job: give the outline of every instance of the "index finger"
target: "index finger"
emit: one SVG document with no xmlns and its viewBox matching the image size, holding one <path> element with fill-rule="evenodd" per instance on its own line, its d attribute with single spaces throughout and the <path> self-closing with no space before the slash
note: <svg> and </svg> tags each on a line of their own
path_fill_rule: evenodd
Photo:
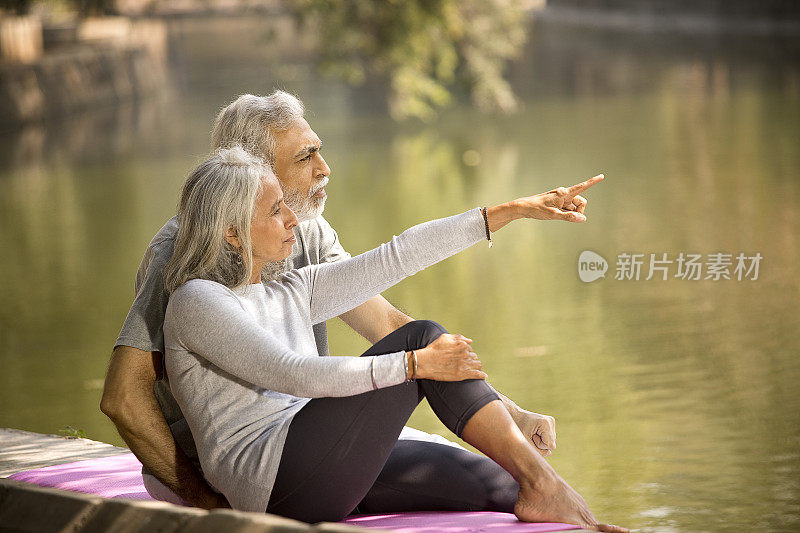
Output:
<svg viewBox="0 0 800 533">
<path fill-rule="evenodd" d="M 568 194 L 572 196 L 576 195 L 586 190 L 590 187 L 604 179 L 604 174 L 600 174 L 581 183 L 574 185 L 568 189 Z"/>
</svg>

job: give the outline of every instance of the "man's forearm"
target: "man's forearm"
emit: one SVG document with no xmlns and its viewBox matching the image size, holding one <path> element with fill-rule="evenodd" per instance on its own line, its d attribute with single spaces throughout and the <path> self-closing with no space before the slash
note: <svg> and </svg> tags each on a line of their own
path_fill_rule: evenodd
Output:
<svg viewBox="0 0 800 533">
<path fill-rule="evenodd" d="M 391 330 L 386 333 L 386 335 L 410 322 L 414 321 L 415 319 L 409 316 L 404 313 L 393 307 L 392 308 L 394 312 L 390 312 L 390 316 L 388 317 L 388 321 L 390 325 Z"/>
<path fill-rule="evenodd" d="M 166 486 L 186 501 L 199 507 L 210 508 L 227 505 L 224 498 L 212 490 L 187 456 L 176 443 L 153 392 L 153 385 L 156 375 L 152 363 L 147 363 L 144 357 L 150 357 L 150 353 L 127 347 L 119 347 L 112 356 L 100 409 L 114 422 L 120 435 L 135 455 L 150 472 Z"/>
<path fill-rule="evenodd" d="M 151 474 L 179 496 L 188 502 L 199 507 L 210 508 L 215 507 L 209 496 L 207 485 L 193 464 L 182 450 L 178 447 L 162 414 L 157 403 L 144 406 L 143 398 L 138 402 L 141 408 L 137 416 L 125 416 L 112 419 L 120 435 L 135 455 Z"/>
<path fill-rule="evenodd" d="M 503 405 L 509 413 L 514 421 L 518 424 L 518 416 L 522 409 L 514 402 L 509 398 L 501 393 L 495 388 L 490 384 L 490 386 L 498 395 Z"/>
<path fill-rule="evenodd" d="M 394 307 L 382 295 L 377 295 L 359 306 L 339 316 L 344 322 L 372 344 L 374 344 L 387 335 L 405 324 L 414 320 Z"/>
</svg>

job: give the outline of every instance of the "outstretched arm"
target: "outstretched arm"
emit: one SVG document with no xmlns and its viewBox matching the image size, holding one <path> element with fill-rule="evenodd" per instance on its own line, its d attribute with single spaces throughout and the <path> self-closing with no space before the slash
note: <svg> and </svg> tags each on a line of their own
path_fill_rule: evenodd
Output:
<svg viewBox="0 0 800 533">
<path fill-rule="evenodd" d="M 180 497 L 195 506 L 208 509 L 229 506 L 225 498 L 212 489 L 175 441 L 153 392 L 153 385 L 161 369 L 161 357 L 159 352 L 148 352 L 122 345 L 114 348 L 106 379 L 100 408 L 114 423 L 120 435 L 136 456 L 151 473 Z"/>
</svg>

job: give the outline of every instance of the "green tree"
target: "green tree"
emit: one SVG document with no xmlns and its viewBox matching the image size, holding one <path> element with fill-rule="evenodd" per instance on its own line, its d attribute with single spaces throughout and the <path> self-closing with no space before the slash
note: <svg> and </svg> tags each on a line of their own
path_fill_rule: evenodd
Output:
<svg viewBox="0 0 800 533">
<path fill-rule="evenodd" d="M 32 0 L 0 0 L 0 12 L 5 11 L 11 12 L 16 15 L 23 15 L 27 14 L 32 4 Z"/>
<path fill-rule="evenodd" d="M 115 0 L 55 0 L 51 3 L 69 5 L 81 16 L 112 14 L 116 12 Z M 36 3 L 35 0 L 0 0 L 0 11 L 8 11 L 18 15 L 22 15 L 27 14 L 32 6 Z"/>
<path fill-rule="evenodd" d="M 387 79 L 390 88 L 389 107 L 393 116 L 398 119 L 413 117 L 428 119 L 435 115 L 437 109 L 449 104 L 453 90 L 462 90 L 470 95 L 475 105 L 484 110 L 513 111 L 517 103 L 512 90 L 503 76 L 506 63 L 517 54 L 525 40 L 528 17 L 522 0 L 287 0 L 288 7 L 320 36 L 320 61 L 323 72 L 337 76 L 355 84 L 361 83 L 371 74 Z"/>
<path fill-rule="evenodd" d="M 105 15 L 115 14 L 116 8 L 114 0 L 69 0 L 69 3 L 72 4 L 81 17 Z"/>
</svg>

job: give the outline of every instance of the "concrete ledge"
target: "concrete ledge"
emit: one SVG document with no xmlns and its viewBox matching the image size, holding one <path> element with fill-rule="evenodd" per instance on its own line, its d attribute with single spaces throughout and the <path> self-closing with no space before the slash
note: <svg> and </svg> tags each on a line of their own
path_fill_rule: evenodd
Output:
<svg viewBox="0 0 800 533">
<path fill-rule="evenodd" d="M 40 487 L 26 483 L 7 479 L 0 479 L 0 529 L 7 531 L 44 532 L 79 532 L 103 499 L 94 496 Z"/>
<path fill-rule="evenodd" d="M 311 526 L 305 523 L 277 516 L 265 514 L 246 513 L 230 510 L 213 510 L 204 517 L 196 519 L 189 523 L 182 529 L 180 533 L 217 533 L 231 531 L 243 533 L 259 533 L 263 532 L 276 533 L 287 533 L 308 532 L 312 530 Z"/>
<path fill-rule="evenodd" d="M 96 495 L 43 487 L 2 477 L 11 473 L 89 458 L 129 453 L 126 449 L 85 439 L 73 439 L 4 428 L 0 428 L 0 532 L 56 533 L 144 532 L 181 533 L 291 533 L 308 532 L 347 533 L 367 530 L 363 528 L 334 523 L 322 523 L 314 525 L 273 515 L 224 509 L 209 511 L 154 501 L 132 500 L 122 498 L 106 499 Z"/>
<path fill-rule="evenodd" d="M 161 502 L 119 499 L 104 499 L 94 495 L 41 487 L 35 485 L 6 478 L 0 478 L 0 531 L 39 533 L 103 533 L 107 532 L 148 533 L 155 531 L 162 533 L 311 533 L 350 533 L 368 531 L 363 528 L 335 523 L 323 523 L 311 525 L 298 521 L 272 515 L 229 510 L 207 511 L 195 508 L 183 507 Z"/>
<path fill-rule="evenodd" d="M 79 531 L 87 533 L 102 533 L 110 531 L 156 531 L 166 533 L 176 532 L 193 519 L 208 515 L 208 511 L 192 508 L 184 508 L 161 502 L 115 499 L 103 501 Z"/>
</svg>

